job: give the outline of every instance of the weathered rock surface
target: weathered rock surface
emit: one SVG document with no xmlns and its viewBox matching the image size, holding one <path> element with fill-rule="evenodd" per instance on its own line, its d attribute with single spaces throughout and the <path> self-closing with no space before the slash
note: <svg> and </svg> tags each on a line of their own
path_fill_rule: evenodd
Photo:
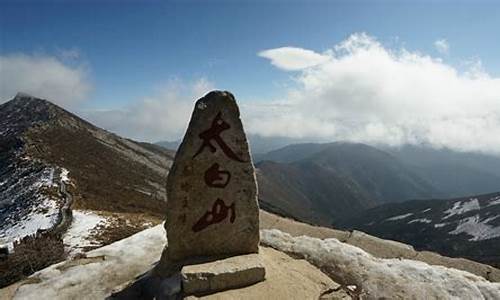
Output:
<svg viewBox="0 0 500 300">
<path fill-rule="evenodd" d="M 184 266 L 181 271 L 183 291 L 185 295 L 202 294 L 208 294 L 230 289 L 238 288 L 248 286 L 264 280 L 265 278 L 265 269 L 262 263 L 259 254 L 249 254 L 245 255 L 233 256 L 228 258 L 200 264 Z"/>
<path fill-rule="evenodd" d="M 208 94 L 196 102 L 189 126 L 176 156 L 167 180 L 167 214 L 165 226 L 169 242 L 166 257 L 161 260 L 180 261 L 186 258 L 200 256 L 224 256 L 254 253 L 258 252 L 259 234 L 259 211 L 257 199 L 257 190 L 254 169 L 249 152 L 248 144 L 240 119 L 239 110 L 234 97 L 228 92 L 215 91 Z"/>
<path fill-rule="evenodd" d="M 305 260 L 301 259 L 295 259 L 281 252 L 275 250 L 271 248 L 261 247 L 259 253 L 266 270 L 266 280 L 253 285 L 237 289 L 233 289 L 204 296 L 189 296 L 184 299 L 230 300 L 251 299 L 271 299 L 275 300 L 306 299 L 319 299 L 321 295 L 329 291 L 333 294 L 337 294 L 335 298 L 325 298 L 328 299 L 350 299 L 350 297 L 342 298 L 341 294 L 345 296 L 339 284 L 335 282 L 318 269 Z"/>
</svg>

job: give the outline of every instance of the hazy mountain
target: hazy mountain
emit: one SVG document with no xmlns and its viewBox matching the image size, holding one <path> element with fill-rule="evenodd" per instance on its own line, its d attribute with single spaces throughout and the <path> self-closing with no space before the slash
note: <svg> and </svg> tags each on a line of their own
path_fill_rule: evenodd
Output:
<svg viewBox="0 0 500 300">
<path fill-rule="evenodd" d="M 333 224 L 339 217 L 352 214 L 371 207 L 385 203 L 413 199 L 429 198 L 441 194 L 435 188 L 394 157 L 387 153 L 363 144 L 337 142 L 328 144 L 301 144 L 288 146 L 280 150 L 271 152 L 268 157 L 273 158 L 283 162 L 275 162 L 263 161 L 257 163 L 259 186 L 259 196 L 263 206 L 276 212 L 314 223 Z"/>
<path fill-rule="evenodd" d="M 254 162 L 258 162 L 266 160 L 284 163 L 288 163 L 301 160 L 306 158 L 312 155 L 325 149 L 334 144 L 335 143 L 300 143 L 296 144 L 291 144 L 284 147 L 261 154 L 254 155 Z"/>
<path fill-rule="evenodd" d="M 250 150 L 254 158 L 259 155 L 262 155 L 271 151 L 276 150 L 291 144 L 304 143 L 310 139 L 300 139 L 284 137 L 264 137 L 260 135 L 248 134 L 247 137 L 249 141 Z M 181 140 L 174 141 L 159 141 L 154 144 L 164 147 L 168 149 L 176 150 L 180 146 Z"/>
<path fill-rule="evenodd" d="M 387 204 L 368 210 L 357 215 L 344 219 L 339 225 L 344 228 L 357 229 L 383 238 L 401 241 L 412 245 L 418 250 L 428 250 L 435 251 L 447 256 L 464 257 L 498 266 L 500 266 L 500 192 L 479 196 L 442 200 L 424 200 Z"/>
<path fill-rule="evenodd" d="M 379 145 L 375 148 L 388 153 L 398 160 L 414 173 L 424 179 L 436 189 L 442 197 L 448 198 L 479 194 L 490 193 L 500 190 L 500 156 L 477 153 L 455 151 L 448 149 L 438 149 L 422 146 L 412 146 L 392 147 Z M 305 143 L 303 144 L 293 144 L 264 154 L 254 155 L 254 161 L 268 160 L 288 163 L 301 160 L 308 157 L 336 143 Z"/>
<path fill-rule="evenodd" d="M 160 141 L 155 143 L 155 145 L 157 145 L 167 149 L 172 149 L 170 150 L 176 151 L 180 145 L 182 141 L 180 140 L 176 140 L 178 141 Z"/>
<path fill-rule="evenodd" d="M 463 196 L 496 192 L 500 190 L 500 157 L 486 154 L 454 151 L 449 149 L 435 149 L 427 147 L 407 146 L 400 147 L 382 148 L 386 151 L 390 153 L 406 164 L 421 176 L 427 179 L 439 190 L 447 197 L 459 197 Z"/>
</svg>

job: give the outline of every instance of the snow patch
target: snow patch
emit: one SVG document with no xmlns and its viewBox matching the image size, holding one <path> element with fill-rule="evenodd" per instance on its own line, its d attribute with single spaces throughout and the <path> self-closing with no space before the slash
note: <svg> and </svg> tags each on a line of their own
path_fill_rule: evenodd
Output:
<svg viewBox="0 0 500 300">
<path fill-rule="evenodd" d="M 77 210 L 73 210 L 73 220 L 70 226 L 66 232 L 63 237 L 63 242 L 66 247 L 66 249 L 70 254 L 75 254 L 83 251 L 87 247 L 98 247 L 102 245 L 91 238 L 93 229 L 100 225 L 104 225 L 107 223 L 107 219 L 91 211 Z"/>
<path fill-rule="evenodd" d="M 431 210 L 431 208 L 427 208 L 427 209 L 421 211 L 421 213 L 423 213 L 427 212 Z"/>
<path fill-rule="evenodd" d="M 432 221 L 428 219 L 424 218 L 420 218 L 422 219 L 415 219 L 408 222 L 408 224 L 417 223 L 417 222 L 424 223 L 431 223 Z"/>
<path fill-rule="evenodd" d="M 55 264 L 34 274 L 30 277 L 39 279 L 29 284 L 20 285 L 12 299 L 49 299 L 53 300 L 74 299 L 106 299 L 118 288 L 129 284 L 131 280 L 150 270 L 160 257 L 166 243 L 166 235 L 162 224 L 148 229 L 104 247 L 90 251 L 86 253 L 87 259 L 95 259 L 93 263 L 76 264 L 72 261 L 67 261 Z"/>
<path fill-rule="evenodd" d="M 60 176 L 62 182 L 63 181 L 65 183 L 70 183 L 70 180 L 68 176 L 69 175 L 69 171 L 67 169 L 63 168 L 62 167 L 61 172 Z"/>
<path fill-rule="evenodd" d="M 51 199 L 46 198 L 36 206 L 32 208 L 31 212 L 22 218 L 22 221 L 18 222 L 11 226 L 5 227 L 0 229 L 0 238 L 11 250 L 13 246 L 13 242 L 26 236 L 35 234 L 39 230 L 50 229 L 56 224 L 59 211 L 59 206 L 57 202 Z"/>
<path fill-rule="evenodd" d="M 500 283 L 492 283 L 481 277 L 462 271 L 441 266 L 429 265 L 423 262 L 404 259 L 388 259 L 376 258 L 361 249 L 332 238 L 323 240 L 306 236 L 294 237 L 275 229 L 261 231 L 261 242 L 276 249 L 305 259 L 322 270 L 326 270 L 331 276 L 335 276 L 337 282 L 347 285 L 355 285 L 361 289 L 361 294 L 367 298 L 386 299 L 497 299 L 500 294 Z"/>
<path fill-rule="evenodd" d="M 16 173 L 7 178 L 7 184 L 0 191 L 0 240 L 12 250 L 14 241 L 21 239 L 26 236 L 35 234 L 39 230 L 44 230 L 49 229 L 56 225 L 59 219 L 59 211 L 60 205 L 58 199 L 44 193 L 44 189 L 52 188 L 54 184 L 53 176 L 54 168 L 47 167 L 40 170 L 33 171 L 25 167 L 20 167 L 16 169 Z"/>
<path fill-rule="evenodd" d="M 460 215 L 470 211 L 478 210 L 480 209 L 479 202 L 477 198 L 472 198 L 468 201 L 464 201 L 464 202 L 459 201 L 454 203 L 452 208 L 449 209 L 443 212 L 446 213 L 446 216 L 443 217 L 443 220 L 455 215 Z"/>
<path fill-rule="evenodd" d="M 449 224 L 447 223 L 436 223 L 438 224 L 434 224 L 435 229 L 436 228 L 440 228 L 445 226 Z"/>
<path fill-rule="evenodd" d="M 471 217 L 461 220 L 457 226 L 456 229 L 448 233 L 455 235 L 462 233 L 465 233 L 472 236 L 468 241 L 478 241 L 490 239 L 500 237 L 500 226 L 495 227 L 488 224 L 487 223 L 499 217 L 498 216 L 487 218 L 481 221 L 479 214 Z"/>
<path fill-rule="evenodd" d="M 409 213 L 401 215 L 391 217 L 385 220 L 388 221 L 394 221 L 404 219 L 414 214 L 412 213 Z"/>
<path fill-rule="evenodd" d="M 488 206 L 500 205 L 500 196 L 495 196 L 497 197 L 492 198 L 488 204 Z"/>
</svg>

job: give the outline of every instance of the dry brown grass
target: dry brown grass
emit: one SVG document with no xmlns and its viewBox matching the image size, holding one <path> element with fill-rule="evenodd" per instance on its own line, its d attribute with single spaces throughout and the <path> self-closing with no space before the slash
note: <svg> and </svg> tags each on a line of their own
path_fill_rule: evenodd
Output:
<svg viewBox="0 0 500 300">
<path fill-rule="evenodd" d="M 75 199 L 75 207 L 101 211 L 140 213 L 163 218 L 166 208 L 165 198 L 147 195 L 136 190 L 148 185 L 148 180 L 163 185 L 166 180 L 166 170 L 165 176 L 161 176 L 144 165 L 128 159 L 113 149 L 101 143 L 89 132 L 83 129 L 70 129 L 59 126 L 52 126 L 28 132 L 27 136 L 33 146 L 28 146 L 28 151 L 32 156 L 53 164 L 63 166 L 70 171 L 70 177 L 74 179 L 78 188 L 71 190 Z"/>
<path fill-rule="evenodd" d="M 63 242 L 60 236 L 49 233 L 43 233 L 39 232 L 38 234 L 25 237 L 14 244 L 14 252 L 9 255 L 6 259 L 0 261 L 0 288 L 8 285 L 28 276 L 41 269 L 65 259 Z"/>
<path fill-rule="evenodd" d="M 96 228 L 93 231 L 92 237 L 102 245 L 106 245 L 122 239 L 161 223 L 163 220 L 159 218 L 145 214 L 119 213 L 103 212 L 99 212 L 99 214 L 107 219 L 106 225 L 100 225 Z"/>
</svg>

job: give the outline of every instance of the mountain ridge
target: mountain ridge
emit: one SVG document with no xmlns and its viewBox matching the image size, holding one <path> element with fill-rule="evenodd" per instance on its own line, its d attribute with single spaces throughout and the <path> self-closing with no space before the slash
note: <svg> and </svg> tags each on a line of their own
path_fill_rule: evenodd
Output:
<svg viewBox="0 0 500 300">
<path fill-rule="evenodd" d="M 281 162 L 261 161 L 256 164 L 258 171 L 257 176 L 260 190 L 259 195 L 263 207 L 267 207 L 276 213 L 296 218 L 301 221 L 332 226 L 340 216 L 355 214 L 362 210 L 376 206 L 383 203 L 419 198 L 427 198 L 439 195 L 439 191 L 435 190 L 429 183 L 407 168 L 391 155 L 368 145 L 342 142 L 337 142 L 326 144 L 305 144 L 288 146 L 284 148 L 284 154 L 280 155 L 281 151 L 273 152 L 271 156 L 279 157 Z M 298 147 L 304 151 L 293 151 Z"/>
</svg>

